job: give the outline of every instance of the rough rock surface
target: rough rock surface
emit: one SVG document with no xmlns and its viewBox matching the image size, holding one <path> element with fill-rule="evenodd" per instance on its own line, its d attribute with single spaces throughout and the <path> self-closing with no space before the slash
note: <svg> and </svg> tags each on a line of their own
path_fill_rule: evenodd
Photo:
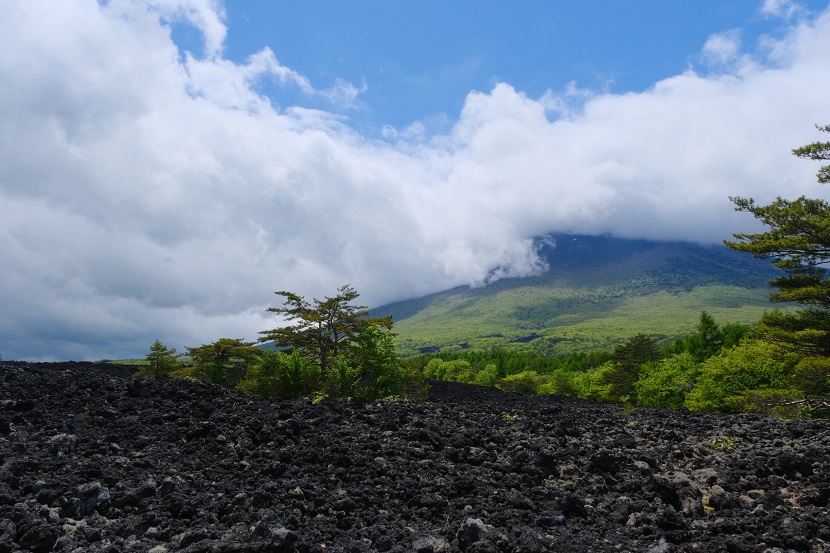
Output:
<svg viewBox="0 0 830 553">
<path fill-rule="evenodd" d="M 4 363 L 0 365 L 0 552 L 225 552 L 362 551 L 475 552 L 612 551 L 658 553 L 682 551 L 783 552 L 830 552 L 830 425 L 825 421 L 778 422 L 754 416 L 725 417 L 644 409 L 622 414 L 618 408 L 562 397 L 524 397 L 473 386 L 436 382 L 428 402 L 381 402 L 365 405 L 336 402 L 270 402 L 199 382 L 131 379 L 129 368 L 81 363 L 40 364 Z"/>
</svg>

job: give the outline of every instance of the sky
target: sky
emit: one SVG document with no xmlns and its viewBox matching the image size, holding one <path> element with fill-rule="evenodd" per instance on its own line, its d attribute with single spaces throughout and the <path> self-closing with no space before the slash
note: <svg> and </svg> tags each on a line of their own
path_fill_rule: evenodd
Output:
<svg viewBox="0 0 830 553">
<path fill-rule="evenodd" d="M 830 197 L 816 182 L 817 163 L 795 159 L 790 149 L 826 138 L 813 125 L 830 123 L 830 11 L 827 1 L 758 0 L 667 2 L 654 0 L 577 2 L 467 0 L 422 2 L 239 0 L 8 0 L 0 10 L 0 357 L 27 360 L 91 360 L 142 357 L 156 338 L 180 351 L 225 337 L 255 340 L 258 332 L 282 324 L 265 310 L 281 303 L 274 291 L 289 290 L 310 299 L 334 295 L 339 285 L 352 284 L 361 295 L 359 303 L 374 306 L 463 285 L 481 286 L 498 277 L 531 275 L 547 269 L 537 257 L 534 238 L 556 232 L 718 243 L 735 233 L 761 230 L 749 214 L 736 213 L 728 197 Z"/>
</svg>

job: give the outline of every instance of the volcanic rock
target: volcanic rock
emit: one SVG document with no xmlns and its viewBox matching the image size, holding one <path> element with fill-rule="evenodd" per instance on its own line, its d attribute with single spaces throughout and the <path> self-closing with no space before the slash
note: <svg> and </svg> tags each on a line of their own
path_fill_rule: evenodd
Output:
<svg viewBox="0 0 830 553">
<path fill-rule="evenodd" d="M 257 553 L 262 552 L 575 552 L 634 551 L 655 553 L 705 551 L 757 552 L 830 551 L 830 424 L 820 420 L 778 421 L 752 415 L 720 416 L 650 409 L 620 411 L 617 407 L 559 396 L 528 397 L 470 385 L 434 382 L 427 402 L 383 401 L 364 405 L 345 401 L 269 401 L 201 382 L 132 378 L 133 368 L 91 363 L 30 364 L 0 363 L 0 553 L 25 552 Z"/>
</svg>

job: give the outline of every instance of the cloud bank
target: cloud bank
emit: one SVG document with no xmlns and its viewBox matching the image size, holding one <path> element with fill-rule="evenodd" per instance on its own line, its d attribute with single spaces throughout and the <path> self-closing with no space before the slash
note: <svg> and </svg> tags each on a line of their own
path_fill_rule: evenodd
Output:
<svg viewBox="0 0 830 553">
<path fill-rule="evenodd" d="M 101 359 L 143 355 L 157 337 L 171 347 L 195 346 L 224 336 L 255 339 L 257 331 L 275 326 L 264 310 L 280 300 L 271 292 L 286 289 L 313 297 L 329 296 L 341 284 L 352 283 L 369 306 L 416 296 L 462 284 L 481 284 L 490 276 L 526 275 L 542 269 L 533 249 L 532 237 L 555 231 L 715 242 L 755 227 L 745 215 L 735 214 L 727 196 L 827 196 L 815 182 L 816 167 L 792 157 L 789 149 L 819 139 L 811 125 L 830 122 L 830 10 L 810 20 L 795 20 L 786 36 L 746 46 L 735 29 L 711 37 L 687 72 L 665 79 L 642 93 L 614 94 L 570 88 L 532 99 L 507 83 L 470 93 L 449 134 L 428 135 L 419 123 L 377 139 L 357 134 L 336 111 L 336 105 L 353 104 L 367 85 L 340 82 L 334 90 L 317 90 L 301 73 L 282 65 L 268 48 L 237 64 L 221 56 L 226 30 L 221 6 L 209 0 L 25 0 L 5 4 L 0 22 L 0 243 L 4 264 L 0 279 L 0 353 L 6 359 Z M 263 80 L 331 100 L 331 112 L 284 105 L 257 92 Z M 171 20 L 196 26 L 204 35 L 204 52 L 180 52 L 171 39 Z M 797 19 L 795 3 L 766 0 L 763 13 Z"/>
</svg>

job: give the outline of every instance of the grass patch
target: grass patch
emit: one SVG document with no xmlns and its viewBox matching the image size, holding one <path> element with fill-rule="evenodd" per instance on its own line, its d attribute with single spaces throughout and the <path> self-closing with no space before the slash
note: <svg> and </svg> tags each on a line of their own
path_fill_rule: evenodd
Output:
<svg viewBox="0 0 830 553">
<path fill-rule="evenodd" d="M 421 352 L 428 348 L 469 348 L 482 349 L 503 348 L 549 354 L 567 354 L 579 351 L 609 349 L 636 334 L 643 333 L 659 337 L 667 341 L 689 334 L 697 326 L 701 310 L 705 310 L 722 323 L 755 323 L 771 306 L 768 300 L 769 289 L 722 285 L 709 285 L 681 291 L 659 291 L 648 293 L 601 288 L 591 289 L 521 287 L 475 298 L 470 291 L 460 291 L 457 297 L 444 297 L 406 319 L 395 322 L 396 344 L 401 355 L 409 355 Z"/>
</svg>

